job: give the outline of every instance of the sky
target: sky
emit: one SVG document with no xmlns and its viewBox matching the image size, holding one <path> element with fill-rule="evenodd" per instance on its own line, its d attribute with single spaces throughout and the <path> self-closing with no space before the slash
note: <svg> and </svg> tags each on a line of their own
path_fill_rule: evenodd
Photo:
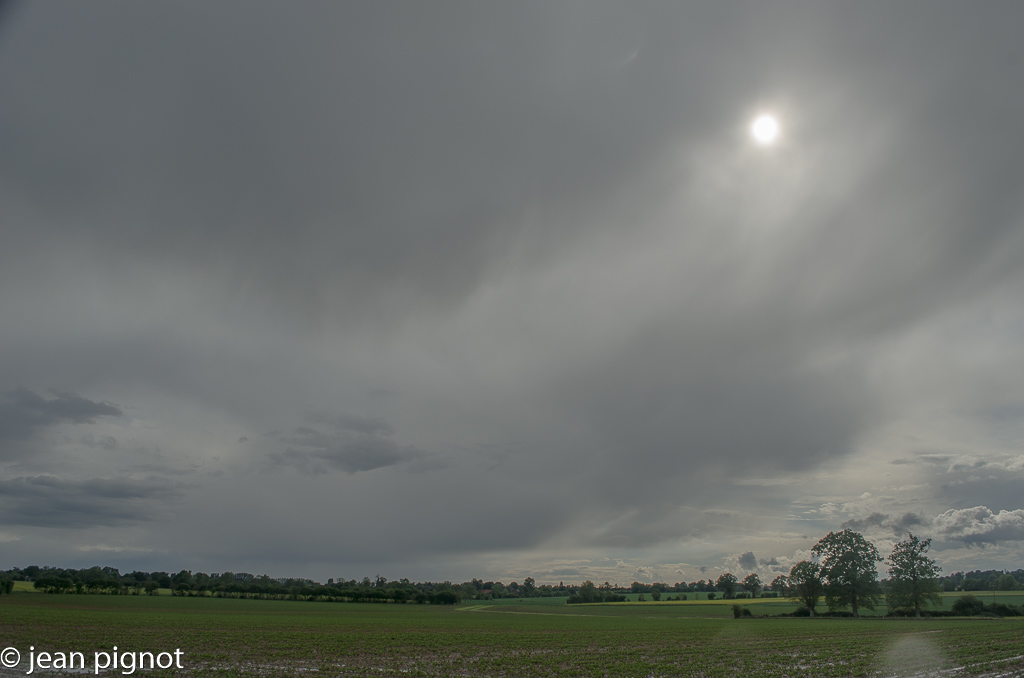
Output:
<svg viewBox="0 0 1024 678">
<path fill-rule="evenodd" d="M 946 571 L 1024 567 L 1024 51 L 1020 2 L 514 2 L 109 2 L 6 3 L 0 19 L 0 569 L 39 565 L 251 573 L 314 578 L 407 577 L 414 580 L 679 581 L 755 572 L 766 582 L 790 569 L 828 532 L 851 527 L 871 538 L 885 556 L 908 531 L 933 540 L 930 553 Z M 748 125 L 762 111 L 775 115 L 782 132 L 770 147 L 753 142 Z"/>
</svg>

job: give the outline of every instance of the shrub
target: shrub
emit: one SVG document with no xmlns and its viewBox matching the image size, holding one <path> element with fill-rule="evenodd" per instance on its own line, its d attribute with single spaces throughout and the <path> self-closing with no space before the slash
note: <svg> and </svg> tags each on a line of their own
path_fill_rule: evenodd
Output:
<svg viewBox="0 0 1024 678">
<path fill-rule="evenodd" d="M 922 618 L 942 617 L 951 617 L 962 616 L 951 610 L 936 610 L 922 610 L 921 615 Z M 886 617 L 914 618 L 915 614 L 913 610 L 891 610 L 886 613 Z"/>
<path fill-rule="evenodd" d="M 1017 616 L 1022 616 L 1022 609 L 1018 606 L 1014 606 L 1003 603 L 992 603 L 984 607 L 985 611 L 996 616 L 1002 617 Z"/>
<path fill-rule="evenodd" d="M 985 607 L 982 601 L 974 595 L 967 595 L 959 598 L 953 603 L 952 608 L 953 612 L 960 616 L 975 616 L 983 613 Z"/>
</svg>

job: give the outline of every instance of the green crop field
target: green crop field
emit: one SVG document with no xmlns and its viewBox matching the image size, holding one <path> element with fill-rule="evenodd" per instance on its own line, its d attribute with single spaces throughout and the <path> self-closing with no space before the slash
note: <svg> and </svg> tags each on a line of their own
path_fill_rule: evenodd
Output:
<svg viewBox="0 0 1024 678">
<path fill-rule="evenodd" d="M 454 607 L 381 604 L 347 604 L 144 596 L 53 595 L 19 592 L 0 598 L 0 647 L 17 648 L 23 663 L 2 675 L 26 675 L 30 645 L 38 652 L 82 652 L 91 664 L 94 652 L 171 652 L 181 648 L 183 670 L 146 671 L 144 675 L 305 676 L 312 671 L 324 676 L 634 676 L 783 676 L 1024 675 L 1024 619 L 937 619 L 929 620 L 855 619 L 732 618 L 730 601 L 651 602 L 569 606 L 561 599 L 470 601 Z M 756 613 L 793 610 L 789 601 L 742 601 Z M 122 675 L 122 671 L 106 670 L 101 675 Z M 38 669 L 33 675 L 55 675 Z"/>
</svg>

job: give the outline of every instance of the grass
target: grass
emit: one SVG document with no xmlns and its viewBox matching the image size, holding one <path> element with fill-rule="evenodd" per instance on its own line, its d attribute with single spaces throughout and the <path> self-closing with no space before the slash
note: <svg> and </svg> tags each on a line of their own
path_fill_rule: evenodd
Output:
<svg viewBox="0 0 1024 678">
<path fill-rule="evenodd" d="M 627 616 L 638 614 L 653 616 L 715 617 L 733 618 L 732 607 L 735 603 L 749 609 L 752 614 L 760 616 L 774 616 L 791 613 L 798 607 L 798 603 L 790 599 L 780 598 L 693 600 L 691 595 L 687 601 L 651 601 L 648 593 L 644 602 L 637 602 L 638 594 L 629 594 L 630 601 L 625 603 L 603 603 L 583 605 L 565 605 L 566 597 L 545 598 L 503 599 L 480 601 L 466 601 L 462 606 L 476 608 L 485 606 L 499 611 L 529 606 L 563 607 L 550 613 L 579 614 L 601 614 L 617 616 Z M 1015 605 L 1024 605 L 1024 591 L 1006 591 L 1002 592 L 969 593 L 978 597 L 986 604 L 993 601 Z M 942 593 L 943 605 L 939 609 L 950 610 L 955 601 L 968 593 L 960 592 Z M 862 609 L 861 614 L 866 617 L 883 616 L 889 611 L 883 600 L 874 611 Z M 823 600 L 816 610 L 819 614 L 828 611 Z"/>
<path fill-rule="evenodd" d="M 349 604 L 141 596 L 84 596 L 17 593 L 0 598 L 0 646 L 19 648 L 27 663 L 27 647 L 53 652 L 110 650 L 162 652 L 182 648 L 189 673 L 216 671 L 218 676 L 306 675 L 313 669 L 323 676 L 403 675 L 412 676 L 736 676 L 866 676 L 964 667 L 960 676 L 1000 672 L 1018 676 L 1024 669 L 1024 620 L 731 619 L 731 601 L 648 602 L 570 606 L 553 599 L 474 601 L 455 607 L 375 604 Z M 741 601 L 759 613 L 781 603 L 776 599 Z M 24 676 L 28 663 L 16 670 Z M 172 675 L 158 670 L 147 675 Z M 789 612 L 794 604 L 782 601 Z"/>
</svg>

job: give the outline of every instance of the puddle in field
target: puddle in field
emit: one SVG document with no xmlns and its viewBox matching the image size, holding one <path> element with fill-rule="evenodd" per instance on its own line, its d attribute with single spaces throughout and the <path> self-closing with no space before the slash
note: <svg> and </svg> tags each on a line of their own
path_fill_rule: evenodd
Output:
<svg viewBox="0 0 1024 678">
<path fill-rule="evenodd" d="M 920 678 L 944 675 L 950 673 L 950 666 L 939 644 L 924 634 L 900 636 L 881 656 L 879 670 L 883 677 Z"/>
</svg>

